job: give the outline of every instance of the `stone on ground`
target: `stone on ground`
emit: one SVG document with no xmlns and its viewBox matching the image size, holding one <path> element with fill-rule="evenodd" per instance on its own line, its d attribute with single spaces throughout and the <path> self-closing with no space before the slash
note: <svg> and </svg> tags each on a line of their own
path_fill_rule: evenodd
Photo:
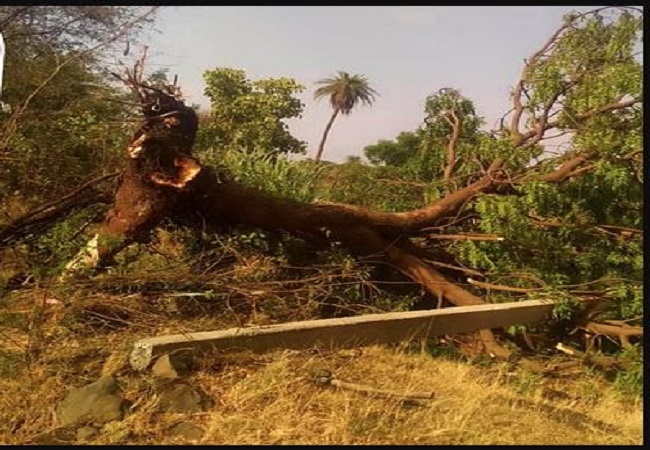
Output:
<svg viewBox="0 0 650 450">
<path fill-rule="evenodd" d="M 191 413 L 200 412 L 204 410 L 203 394 L 197 389 L 185 384 L 174 384 L 167 387 L 160 392 L 158 405 L 161 410 L 165 412 Z"/>
<path fill-rule="evenodd" d="M 203 429 L 193 424 L 186 422 L 181 422 L 171 427 L 170 432 L 172 435 L 190 440 L 197 441 L 203 437 L 204 431 Z"/>
<path fill-rule="evenodd" d="M 191 356 L 188 352 L 176 352 L 169 354 L 165 354 L 159 357 L 152 368 L 152 372 L 155 376 L 160 378 L 175 379 L 189 372 L 192 363 Z"/>
<path fill-rule="evenodd" d="M 86 427 L 79 428 L 76 433 L 77 439 L 79 441 L 87 441 L 93 438 L 98 435 L 98 431 L 95 427 L 89 426 L 84 426 Z"/>
<path fill-rule="evenodd" d="M 104 423 L 115 420 L 119 420 L 123 417 L 126 401 L 117 394 L 120 389 L 116 379 L 109 377 L 102 377 L 98 381 L 82 387 L 72 389 L 60 404 L 58 411 L 58 418 L 61 425 L 65 426 L 78 424 L 86 421 L 97 423 Z"/>
</svg>

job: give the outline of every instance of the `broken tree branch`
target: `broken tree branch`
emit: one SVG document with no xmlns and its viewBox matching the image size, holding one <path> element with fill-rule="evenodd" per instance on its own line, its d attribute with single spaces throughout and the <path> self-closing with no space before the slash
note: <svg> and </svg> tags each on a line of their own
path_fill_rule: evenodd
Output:
<svg viewBox="0 0 650 450">
<path fill-rule="evenodd" d="M 452 270 L 461 272 L 467 275 L 471 275 L 481 277 L 485 277 L 485 275 L 480 272 L 475 270 L 444 263 L 428 259 L 424 259 L 427 263 L 434 266 Z"/>
<path fill-rule="evenodd" d="M 399 393 L 392 391 L 383 389 L 379 389 L 371 387 L 343 381 L 336 378 L 329 371 L 321 370 L 317 378 L 317 382 L 322 385 L 339 387 L 339 388 L 363 393 L 381 397 L 388 397 L 404 399 L 433 399 L 435 394 L 432 391 L 426 392 Z"/>
<path fill-rule="evenodd" d="M 614 336 L 618 337 L 623 336 L 627 337 L 642 336 L 643 334 L 643 326 L 615 325 L 594 322 L 590 322 L 585 325 L 586 329 L 596 334 L 600 334 Z"/>
</svg>

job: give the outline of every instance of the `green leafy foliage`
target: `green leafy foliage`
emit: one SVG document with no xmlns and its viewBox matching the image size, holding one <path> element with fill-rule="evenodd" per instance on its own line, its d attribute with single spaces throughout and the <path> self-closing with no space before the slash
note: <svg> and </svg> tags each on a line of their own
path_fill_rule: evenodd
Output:
<svg viewBox="0 0 650 450">
<path fill-rule="evenodd" d="M 317 82 L 320 86 L 314 93 L 315 98 L 327 97 L 329 99 L 332 109 L 340 111 L 344 115 L 349 115 L 359 102 L 371 106 L 378 94 L 370 85 L 366 77 L 358 74 L 352 75 L 344 71 L 339 71 L 336 77 L 325 78 Z"/>
<path fill-rule="evenodd" d="M 7 201 L 10 195 L 15 201 L 33 204 L 68 192 L 91 174 L 109 173 L 119 167 L 121 152 L 133 127 L 123 120 L 130 111 L 112 100 L 124 100 L 127 96 L 107 79 L 106 59 L 128 40 L 135 42 L 139 33 L 150 21 L 150 17 L 137 18 L 144 12 L 137 7 L 101 6 L 29 6 L 25 7 L 0 7 L 0 25 L 6 44 L 6 53 L 2 99 L 9 107 L 0 113 L 0 202 Z M 114 37 L 115 29 L 127 23 L 133 24 Z"/>
<path fill-rule="evenodd" d="M 84 209 L 71 214 L 64 220 L 56 224 L 48 233 L 42 234 L 27 242 L 27 258 L 26 262 L 30 269 L 37 279 L 54 276 L 61 272 L 63 267 L 85 244 L 87 239 L 83 232 L 88 226 L 105 212 L 106 208 L 102 205 L 98 205 L 91 208 Z"/>
<path fill-rule="evenodd" d="M 257 188 L 269 194 L 304 202 L 312 202 L 316 197 L 318 178 L 324 169 L 308 161 L 298 162 L 292 161 L 285 155 L 273 155 L 263 149 L 259 148 L 251 151 L 241 150 L 229 151 L 211 160 L 211 152 L 205 152 L 202 161 L 215 167 L 225 167 L 235 180 L 249 186 Z"/>
<path fill-rule="evenodd" d="M 535 62 L 531 62 L 523 80 L 528 107 L 539 118 L 550 103 L 560 99 L 548 110 L 554 127 L 561 131 L 569 131 L 564 154 L 554 158 L 542 144 L 516 148 L 509 133 L 486 133 L 479 129 L 483 120 L 477 115 L 471 102 L 454 89 L 444 89 L 427 98 L 425 124 L 417 131 L 401 133 L 394 141 L 382 141 L 365 149 L 366 157 L 377 167 L 358 165 L 343 174 L 352 181 L 338 197 L 387 210 L 405 210 L 425 204 L 425 192 L 438 191 L 438 195 L 468 184 L 496 158 L 502 159 L 510 177 L 528 173 L 507 189 L 474 197 L 458 215 L 471 218 L 444 229 L 444 233 L 486 233 L 502 237 L 504 241 L 438 241 L 435 247 L 453 256 L 459 266 L 471 267 L 486 274 L 489 282 L 515 287 L 536 289 L 526 296 L 498 290 L 474 290 L 492 302 L 514 301 L 524 298 L 547 298 L 555 301 L 554 320 L 566 325 L 564 331 L 571 331 L 590 300 L 578 292 L 593 292 L 608 299 L 592 320 L 631 319 L 642 316 L 642 283 L 643 275 L 642 230 L 643 226 L 642 111 L 639 104 L 610 111 L 606 106 L 640 96 L 642 66 L 635 54 L 641 22 L 640 16 L 627 11 L 609 10 L 581 16 Z M 455 183 L 440 184 L 453 129 L 450 111 L 454 111 L 462 126 L 455 150 L 459 160 L 454 170 Z M 588 158 L 574 175 L 559 183 L 542 182 L 537 175 L 553 172 L 575 153 Z M 385 177 L 390 167 L 394 176 L 391 180 L 404 183 L 400 202 L 384 200 L 380 193 L 368 198 L 373 186 L 384 186 L 376 179 Z M 417 189 L 407 188 L 406 180 L 420 183 Z M 537 124 L 531 121 L 523 125 L 531 129 Z"/>
<path fill-rule="evenodd" d="M 421 138 L 419 134 L 415 132 L 401 132 L 394 141 L 388 140 L 381 140 L 374 144 L 364 147 L 364 153 L 367 159 L 374 165 L 402 166 L 410 159 L 416 157 L 421 143 Z"/>
<path fill-rule="evenodd" d="M 246 151 L 261 151 L 274 155 L 286 153 L 304 153 L 306 144 L 291 135 L 285 120 L 300 117 L 303 109 L 303 103 L 294 96 L 304 90 L 303 86 L 291 78 L 268 78 L 251 81 L 247 78 L 244 69 L 217 68 L 204 72 L 205 88 L 205 95 L 209 97 L 211 102 L 211 111 L 209 119 L 203 124 L 197 138 L 197 146 L 206 149 L 210 148 L 213 152 Z"/>
<path fill-rule="evenodd" d="M 644 382 L 643 371 L 643 352 L 641 346 L 635 345 L 623 351 L 621 357 L 627 364 L 627 369 L 616 372 L 614 384 L 623 397 L 627 397 L 635 399 L 642 398 L 643 394 L 643 386 Z"/>
</svg>

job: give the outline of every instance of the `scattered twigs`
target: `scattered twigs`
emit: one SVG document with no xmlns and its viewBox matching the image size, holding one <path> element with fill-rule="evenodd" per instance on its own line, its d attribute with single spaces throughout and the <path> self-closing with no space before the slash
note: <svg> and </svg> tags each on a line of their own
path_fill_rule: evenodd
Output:
<svg viewBox="0 0 650 450">
<path fill-rule="evenodd" d="M 583 362 L 592 364 L 606 370 L 614 368 L 618 366 L 623 367 L 625 366 L 625 361 L 619 359 L 611 356 L 601 355 L 592 355 L 573 348 L 559 342 L 556 346 L 557 350 L 569 356 L 577 358 Z"/>
<path fill-rule="evenodd" d="M 169 100 L 178 100 L 181 96 L 181 90 L 177 85 L 178 75 L 175 76 L 173 84 L 162 85 L 155 85 L 144 80 L 144 76 L 148 46 L 144 46 L 141 51 L 139 56 L 132 68 L 127 67 L 124 63 L 121 63 L 124 75 L 113 72 L 110 74 L 130 88 L 131 92 L 140 100 L 140 103 L 126 102 L 122 102 L 134 106 L 139 106 L 143 111 L 145 115 L 152 119 L 149 108 L 157 104 L 152 111 L 160 110 L 160 104 L 161 99 L 165 98 Z"/>
<path fill-rule="evenodd" d="M 541 291 L 545 288 L 526 288 L 514 287 L 483 282 L 478 281 L 471 278 L 467 278 L 467 282 L 472 285 L 476 286 L 483 289 L 490 290 L 509 292 L 518 293 L 529 293 L 534 292 Z"/>
<path fill-rule="evenodd" d="M 541 227 L 547 227 L 560 228 L 564 227 L 568 228 L 583 229 L 592 232 L 596 232 L 610 236 L 628 238 L 635 236 L 643 237 L 643 230 L 632 228 L 612 225 L 592 224 L 580 224 L 563 222 L 556 218 L 545 218 L 530 214 L 528 216 L 532 224 Z"/>
<path fill-rule="evenodd" d="M 534 292 L 540 292 L 549 289 L 546 287 L 541 287 L 527 288 L 517 287 L 478 281 L 471 278 L 467 278 L 468 283 L 481 289 L 515 293 L 526 294 Z M 611 293 L 607 290 L 585 290 L 573 289 L 565 292 L 576 296 L 597 297 L 608 297 Z M 561 288 L 568 286 L 560 286 Z"/>
<path fill-rule="evenodd" d="M 626 323 L 614 324 L 609 324 L 593 322 L 588 322 L 584 328 L 588 331 L 598 335 L 612 336 L 618 338 L 622 346 L 627 348 L 631 346 L 629 339 L 631 337 L 639 337 L 643 335 L 643 326 L 631 326 Z"/>
<path fill-rule="evenodd" d="M 480 277 L 485 277 L 485 275 L 478 271 L 464 267 L 456 266 L 454 265 L 431 260 L 427 258 L 423 258 L 424 261 L 433 266 L 444 268 L 452 270 L 458 271 L 465 274 Z"/>
<path fill-rule="evenodd" d="M 38 207 L 19 217 L 8 224 L 0 228 L 0 244 L 9 244 L 25 236 L 33 233 L 37 231 L 42 231 L 41 227 L 51 223 L 59 217 L 72 211 L 73 209 L 100 201 L 102 196 L 101 194 L 89 195 L 88 191 L 99 184 L 117 177 L 120 172 L 114 172 L 91 180 L 83 184 L 78 188 L 71 192 L 54 201 L 48 202 Z"/>
<path fill-rule="evenodd" d="M 421 392 L 399 393 L 388 390 L 375 388 L 347 382 L 336 379 L 331 372 L 325 370 L 321 370 L 316 379 L 317 383 L 326 386 L 334 386 L 343 389 L 354 391 L 373 396 L 390 398 L 428 400 L 434 398 L 434 392 Z"/>
</svg>

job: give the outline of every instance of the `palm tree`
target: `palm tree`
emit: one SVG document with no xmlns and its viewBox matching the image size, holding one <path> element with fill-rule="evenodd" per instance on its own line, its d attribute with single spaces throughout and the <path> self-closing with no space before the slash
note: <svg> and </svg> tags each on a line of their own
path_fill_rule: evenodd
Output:
<svg viewBox="0 0 650 450">
<path fill-rule="evenodd" d="M 316 162 L 320 161 L 323 152 L 326 139 L 334 121 L 340 112 L 345 115 L 349 114 L 360 101 L 370 107 L 378 93 L 368 85 L 368 81 L 364 75 L 351 75 L 343 71 L 339 71 L 338 76 L 331 78 L 324 78 L 315 83 L 321 85 L 315 92 L 314 96 L 316 100 L 323 97 L 329 97 L 331 105 L 333 109 L 333 113 L 325 128 L 315 159 Z"/>
</svg>

